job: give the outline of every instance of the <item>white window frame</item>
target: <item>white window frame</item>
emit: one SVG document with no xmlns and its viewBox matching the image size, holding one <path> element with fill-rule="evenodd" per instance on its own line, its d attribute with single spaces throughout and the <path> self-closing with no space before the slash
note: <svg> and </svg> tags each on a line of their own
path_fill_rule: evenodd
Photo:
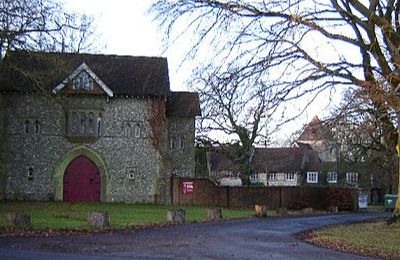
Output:
<svg viewBox="0 0 400 260">
<path fill-rule="evenodd" d="M 346 182 L 350 184 L 353 184 L 358 183 L 358 173 L 356 172 L 346 172 Z"/>
<path fill-rule="evenodd" d="M 307 183 L 318 183 L 318 172 L 307 172 Z"/>
<path fill-rule="evenodd" d="M 337 172 L 333 171 L 332 172 L 328 172 L 327 175 L 327 182 L 330 183 L 337 183 Z"/>
<path fill-rule="evenodd" d="M 253 181 L 257 181 L 261 178 L 259 178 L 259 173 L 254 173 L 250 175 L 250 180 Z"/>
<path fill-rule="evenodd" d="M 275 173 L 269 173 L 268 176 L 268 181 L 271 181 L 272 182 L 277 180 L 277 174 Z"/>
<path fill-rule="evenodd" d="M 285 173 L 285 181 L 291 181 L 291 182 L 295 181 L 295 173 Z"/>
</svg>

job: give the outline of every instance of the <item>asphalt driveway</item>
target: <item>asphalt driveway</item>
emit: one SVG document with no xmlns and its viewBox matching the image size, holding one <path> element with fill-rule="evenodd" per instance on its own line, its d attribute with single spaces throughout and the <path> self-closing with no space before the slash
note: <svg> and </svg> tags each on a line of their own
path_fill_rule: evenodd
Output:
<svg viewBox="0 0 400 260">
<path fill-rule="evenodd" d="M 124 258 L 147 259 L 238 259 L 368 259 L 368 258 L 337 252 L 312 246 L 296 239 L 295 234 L 306 230 L 320 227 L 331 224 L 355 222 L 390 217 L 389 213 L 356 213 L 350 214 L 303 217 L 273 218 L 260 219 L 254 218 L 221 222 L 192 224 L 182 225 L 128 232 L 116 232 L 100 234 L 47 237 L 4 237 L 0 238 L 0 259 L 119 259 Z"/>
</svg>

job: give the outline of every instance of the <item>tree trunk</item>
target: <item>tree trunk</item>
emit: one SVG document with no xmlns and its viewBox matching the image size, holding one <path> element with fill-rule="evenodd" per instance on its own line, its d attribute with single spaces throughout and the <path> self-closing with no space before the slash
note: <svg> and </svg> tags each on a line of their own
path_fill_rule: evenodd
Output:
<svg viewBox="0 0 400 260">
<path fill-rule="evenodd" d="M 398 134 L 397 143 L 397 150 L 396 148 L 397 153 L 398 163 L 398 170 L 399 174 L 398 179 L 398 187 L 397 196 L 397 200 L 394 211 L 394 217 L 399 218 L 400 218 L 400 113 L 398 113 L 397 116 L 397 124 L 398 122 L 397 130 Z"/>
</svg>

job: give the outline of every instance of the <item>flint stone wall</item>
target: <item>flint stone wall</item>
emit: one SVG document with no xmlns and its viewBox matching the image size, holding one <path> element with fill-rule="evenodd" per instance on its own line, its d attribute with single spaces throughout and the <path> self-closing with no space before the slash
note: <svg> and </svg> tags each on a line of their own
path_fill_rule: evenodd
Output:
<svg viewBox="0 0 400 260">
<path fill-rule="evenodd" d="M 149 116 L 150 99 L 126 98 L 115 98 L 79 96 L 59 97 L 50 97 L 28 94 L 2 94 L 1 98 L 4 111 L 4 157 L 3 170 L 0 174 L 0 194 L 1 192 L 1 174 L 7 174 L 5 193 L 8 199 L 25 200 L 60 200 L 55 191 L 62 183 L 55 174 L 56 166 L 65 160 L 68 153 L 72 150 L 82 147 L 91 151 L 99 156 L 104 163 L 105 171 L 101 181 L 105 180 L 101 198 L 105 201 L 140 203 L 169 203 L 170 172 L 166 172 L 161 163 L 159 153 L 152 144 Z M 102 136 L 96 140 L 76 142 L 66 138 L 66 115 L 68 111 L 73 109 L 98 110 L 102 111 L 103 125 Z M 133 129 L 129 138 L 124 135 L 124 125 L 128 122 L 133 126 L 138 122 L 141 126 L 142 132 L 140 138 L 135 138 Z M 40 133 L 35 135 L 32 130 L 29 134 L 25 134 L 24 125 L 25 120 L 40 121 Z M 185 144 L 188 150 L 193 150 L 193 159 L 179 161 L 180 167 L 193 170 L 194 175 L 194 151 L 193 142 Z M 194 125 L 184 129 L 180 134 L 185 134 L 188 141 L 194 139 Z M 29 167 L 33 167 L 33 178 L 28 179 L 27 174 Z M 177 126 L 180 119 L 174 119 Z M 178 128 L 169 128 L 170 132 Z M 165 141 L 169 132 L 165 132 Z M 134 178 L 128 175 L 133 172 Z"/>
</svg>

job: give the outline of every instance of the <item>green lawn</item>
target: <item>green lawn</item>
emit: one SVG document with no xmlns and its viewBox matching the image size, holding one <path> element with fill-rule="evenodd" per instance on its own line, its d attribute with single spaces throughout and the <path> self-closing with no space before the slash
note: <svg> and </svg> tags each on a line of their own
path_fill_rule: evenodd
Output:
<svg viewBox="0 0 400 260">
<path fill-rule="evenodd" d="M 206 220 L 205 207 L 187 207 L 154 205 L 143 205 L 115 203 L 90 203 L 86 202 L 82 203 L 52 202 L 0 202 L 0 228 L 4 227 L 5 223 L 5 213 L 8 212 L 31 214 L 33 228 L 37 230 L 56 229 L 87 229 L 86 218 L 88 212 L 93 211 L 109 211 L 111 226 L 115 228 L 120 228 L 142 224 L 159 223 L 166 223 L 166 212 L 169 210 L 182 208 L 186 210 L 186 221 L 201 221 Z M 246 217 L 254 215 L 254 211 L 250 210 L 238 210 L 222 209 L 223 217 L 225 219 Z"/>
<path fill-rule="evenodd" d="M 323 246 L 361 254 L 373 255 L 387 258 L 400 259 L 400 223 L 396 223 L 388 226 L 384 220 L 379 222 L 354 224 L 346 225 L 340 225 L 328 227 L 323 229 L 314 231 L 309 241 Z"/>
</svg>

